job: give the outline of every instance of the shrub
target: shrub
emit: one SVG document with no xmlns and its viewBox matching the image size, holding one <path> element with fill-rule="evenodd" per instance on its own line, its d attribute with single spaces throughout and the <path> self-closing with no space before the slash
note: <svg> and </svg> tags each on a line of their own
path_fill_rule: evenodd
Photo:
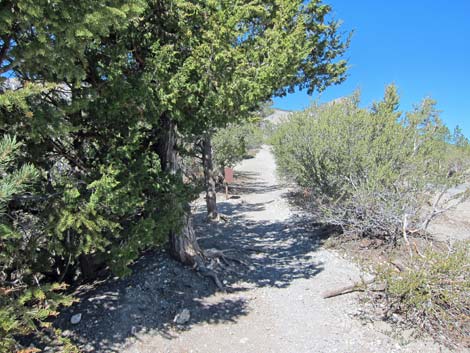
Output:
<svg viewBox="0 0 470 353">
<path fill-rule="evenodd" d="M 263 140 L 262 133 L 257 122 L 249 122 L 241 124 L 233 124 L 216 132 L 213 137 L 212 142 L 214 153 L 214 159 L 215 163 L 219 168 L 232 167 L 237 163 L 245 158 L 249 150 L 255 149 L 259 147 Z"/>
<path fill-rule="evenodd" d="M 410 323 L 417 327 L 423 328 L 435 338 L 448 344 L 470 337 L 470 276 L 470 241 L 455 244 L 448 252 L 429 248 L 419 256 L 410 261 L 405 271 L 399 272 L 391 268 L 382 268 L 379 272 L 379 279 L 386 284 L 384 296 L 373 296 L 386 304 L 388 315 L 397 314 L 402 316 Z"/>
<path fill-rule="evenodd" d="M 439 118 L 434 101 L 426 99 L 411 112 L 403 115 L 398 111 L 399 101 L 395 86 L 388 86 L 383 101 L 374 104 L 371 109 L 360 109 L 358 94 L 328 104 L 315 105 L 303 112 L 295 114 L 279 126 L 272 139 L 275 155 L 280 172 L 285 176 L 291 178 L 313 195 L 309 201 L 310 209 L 321 221 L 341 226 L 346 233 L 385 237 L 394 241 L 404 228 L 418 232 L 426 229 L 428 218 L 440 212 L 436 203 L 431 211 L 427 205 L 438 190 L 443 192 L 463 180 L 464 173 L 462 169 L 452 172 L 448 155 L 449 143 L 449 132 Z"/>
</svg>

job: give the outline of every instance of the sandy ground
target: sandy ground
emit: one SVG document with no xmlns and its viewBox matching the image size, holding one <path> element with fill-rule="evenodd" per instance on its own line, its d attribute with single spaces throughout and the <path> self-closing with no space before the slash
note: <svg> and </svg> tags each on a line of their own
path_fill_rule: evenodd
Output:
<svg viewBox="0 0 470 353">
<path fill-rule="evenodd" d="M 254 352 L 424 352 L 443 352 L 447 350 L 428 341 L 411 338 L 411 332 L 407 331 L 391 336 L 391 327 L 384 323 L 368 323 L 360 320 L 361 310 L 355 295 L 346 295 L 326 300 L 321 297 L 322 292 L 359 280 L 361 273 L 355 265 L 319 247 L 319 241 L 308 227 L 303 215 L 292 210 L 284 197 L 289 190 L 278 182 L 275 175 L 275 163 L 269 150 L 266 146 L 252 159 L 244 161 L 236 169 L 237 176 L 244 179 L 244 183 L 231 190 L 240 197 L 220 202 L 220 210 L 231 217 L 230 225 L 198 226 L 203 246 L 223 248 L 236 246 L 238 251 L 246 254 L 245 260 L 249 263 L 248 275 L 236 277 L 228 283 L 233 293 L 225 294 L 215 292 L 211 295 L 198 298 L 198 303 L 205 308 L 216 307 L 223 311 L 226 303 L 243 303 L 243 312 L 226 320 L 212 319 L 190 321 L 187 327 L 171 327 L 163 333 L 157 329 L 137 332 L 113 350 L 130 353 L 159 352 Z"/>
<path fill-rule="evenodd" d="M 470 239 L 470 199 L 456 205 L 447 212 L 437 217 L 431 224 L 429 228 L 432 235 L 439 240 L 446 241 L 451 243 L 457 241 Z M 468 183 L 452 189 L 451 189 L 443 199 L 445 199 L 457 194 L 464 192 L 470 187 Z"/>
</svg>

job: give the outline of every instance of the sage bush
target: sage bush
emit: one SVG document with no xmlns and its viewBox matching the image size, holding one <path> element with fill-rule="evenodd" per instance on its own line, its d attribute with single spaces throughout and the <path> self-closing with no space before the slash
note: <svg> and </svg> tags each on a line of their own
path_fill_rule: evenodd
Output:
<svg viewBox="0 0 470 353">
<path fill-rule="evenodd" d="M 467 193 L 459 193 L 450 198 L 436 197 L 465 180 L 468 157 L 468 147 L 457 148 L 448 129 L 442 122 L 436 109 L 436 102 L 429 98 L 425 99 L 410 112 L 404 113 L 399 112 L 399 99 L 396 86 L 387 86 L 383 100 L 366 109 L 359 106 L 359 93 L 322 105 L 315 104 L 305 111 L 294 114 L 289 119 L 278 126 L 271 140 L 279 171 L 284 176 L 294 181 L 305 190 L 304 195 L 308 195 L 307 207 L 320 221 L 340 226 L 344 232 L 365 236 L 382 237 L 394 242 L 402 232 L 424 233 L 432 218 L 443 211 L 449 205 L 438 204 L 443 200 L 454 204 L 465 197 Z M 456 152 L 461 158 L 455 157 Z"/>
</svg>

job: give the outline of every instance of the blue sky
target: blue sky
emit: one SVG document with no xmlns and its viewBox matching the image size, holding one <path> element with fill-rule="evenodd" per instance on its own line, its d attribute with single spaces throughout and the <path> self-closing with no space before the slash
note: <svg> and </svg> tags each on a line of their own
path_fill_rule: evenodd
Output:
<svg viewBox="0 0 470 353">
<path fill-rule="evenodd" d="M 362 105 L 367 106 L 382 97 L 385 86 L 390 83 L 394 83 L 398 86 L 401 97 L 401 110 L 406 112 L 428 95 L 438 101 L 437 108 L 442 111 L 441 117 L 452 130 L 456 125 L 460 126 L 466 136 L 470 138 L 470 0 L 439 1 L 435 0 L 396 0 L 392 1 L 368 0 L 325 0 L 333 9 L 334 18 L 343 20 L 342 30 L 346 31 L 355 30 L 350 47 L 345 56 L 350 65 L 349 76 L 343 84 L 329 88 L 319 96 L 310 97 L 304 92 L 299 92 L 274 100 L 274 107 L 290 110 L 300 110 L 306 107 L 315 99 L 325 102 L 351 93 L 358 88 L 362 91 Z"/>
</svg>

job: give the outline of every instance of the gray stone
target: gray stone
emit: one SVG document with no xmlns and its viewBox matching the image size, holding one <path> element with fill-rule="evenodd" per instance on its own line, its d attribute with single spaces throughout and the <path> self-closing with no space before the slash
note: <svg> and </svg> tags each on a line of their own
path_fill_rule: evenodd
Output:
<svg viewBox="0 0 470 353">
<path fill-rule="evenodd" d="M 179 325 L 183 325 L 190 321 L 190 311 L 187 309 L 183 309 L 181 312 L 176 315 L 173 322 Z"/>
<path fill-rule="evenodd" d="M 82 316 L 82 315 L 83 314 L 80 313 L 76 314 L 72 315 L 72 316 L 70 320 L 71 324 L 75 325 L 79 323 L 80 323 Z"/>
</svg>

